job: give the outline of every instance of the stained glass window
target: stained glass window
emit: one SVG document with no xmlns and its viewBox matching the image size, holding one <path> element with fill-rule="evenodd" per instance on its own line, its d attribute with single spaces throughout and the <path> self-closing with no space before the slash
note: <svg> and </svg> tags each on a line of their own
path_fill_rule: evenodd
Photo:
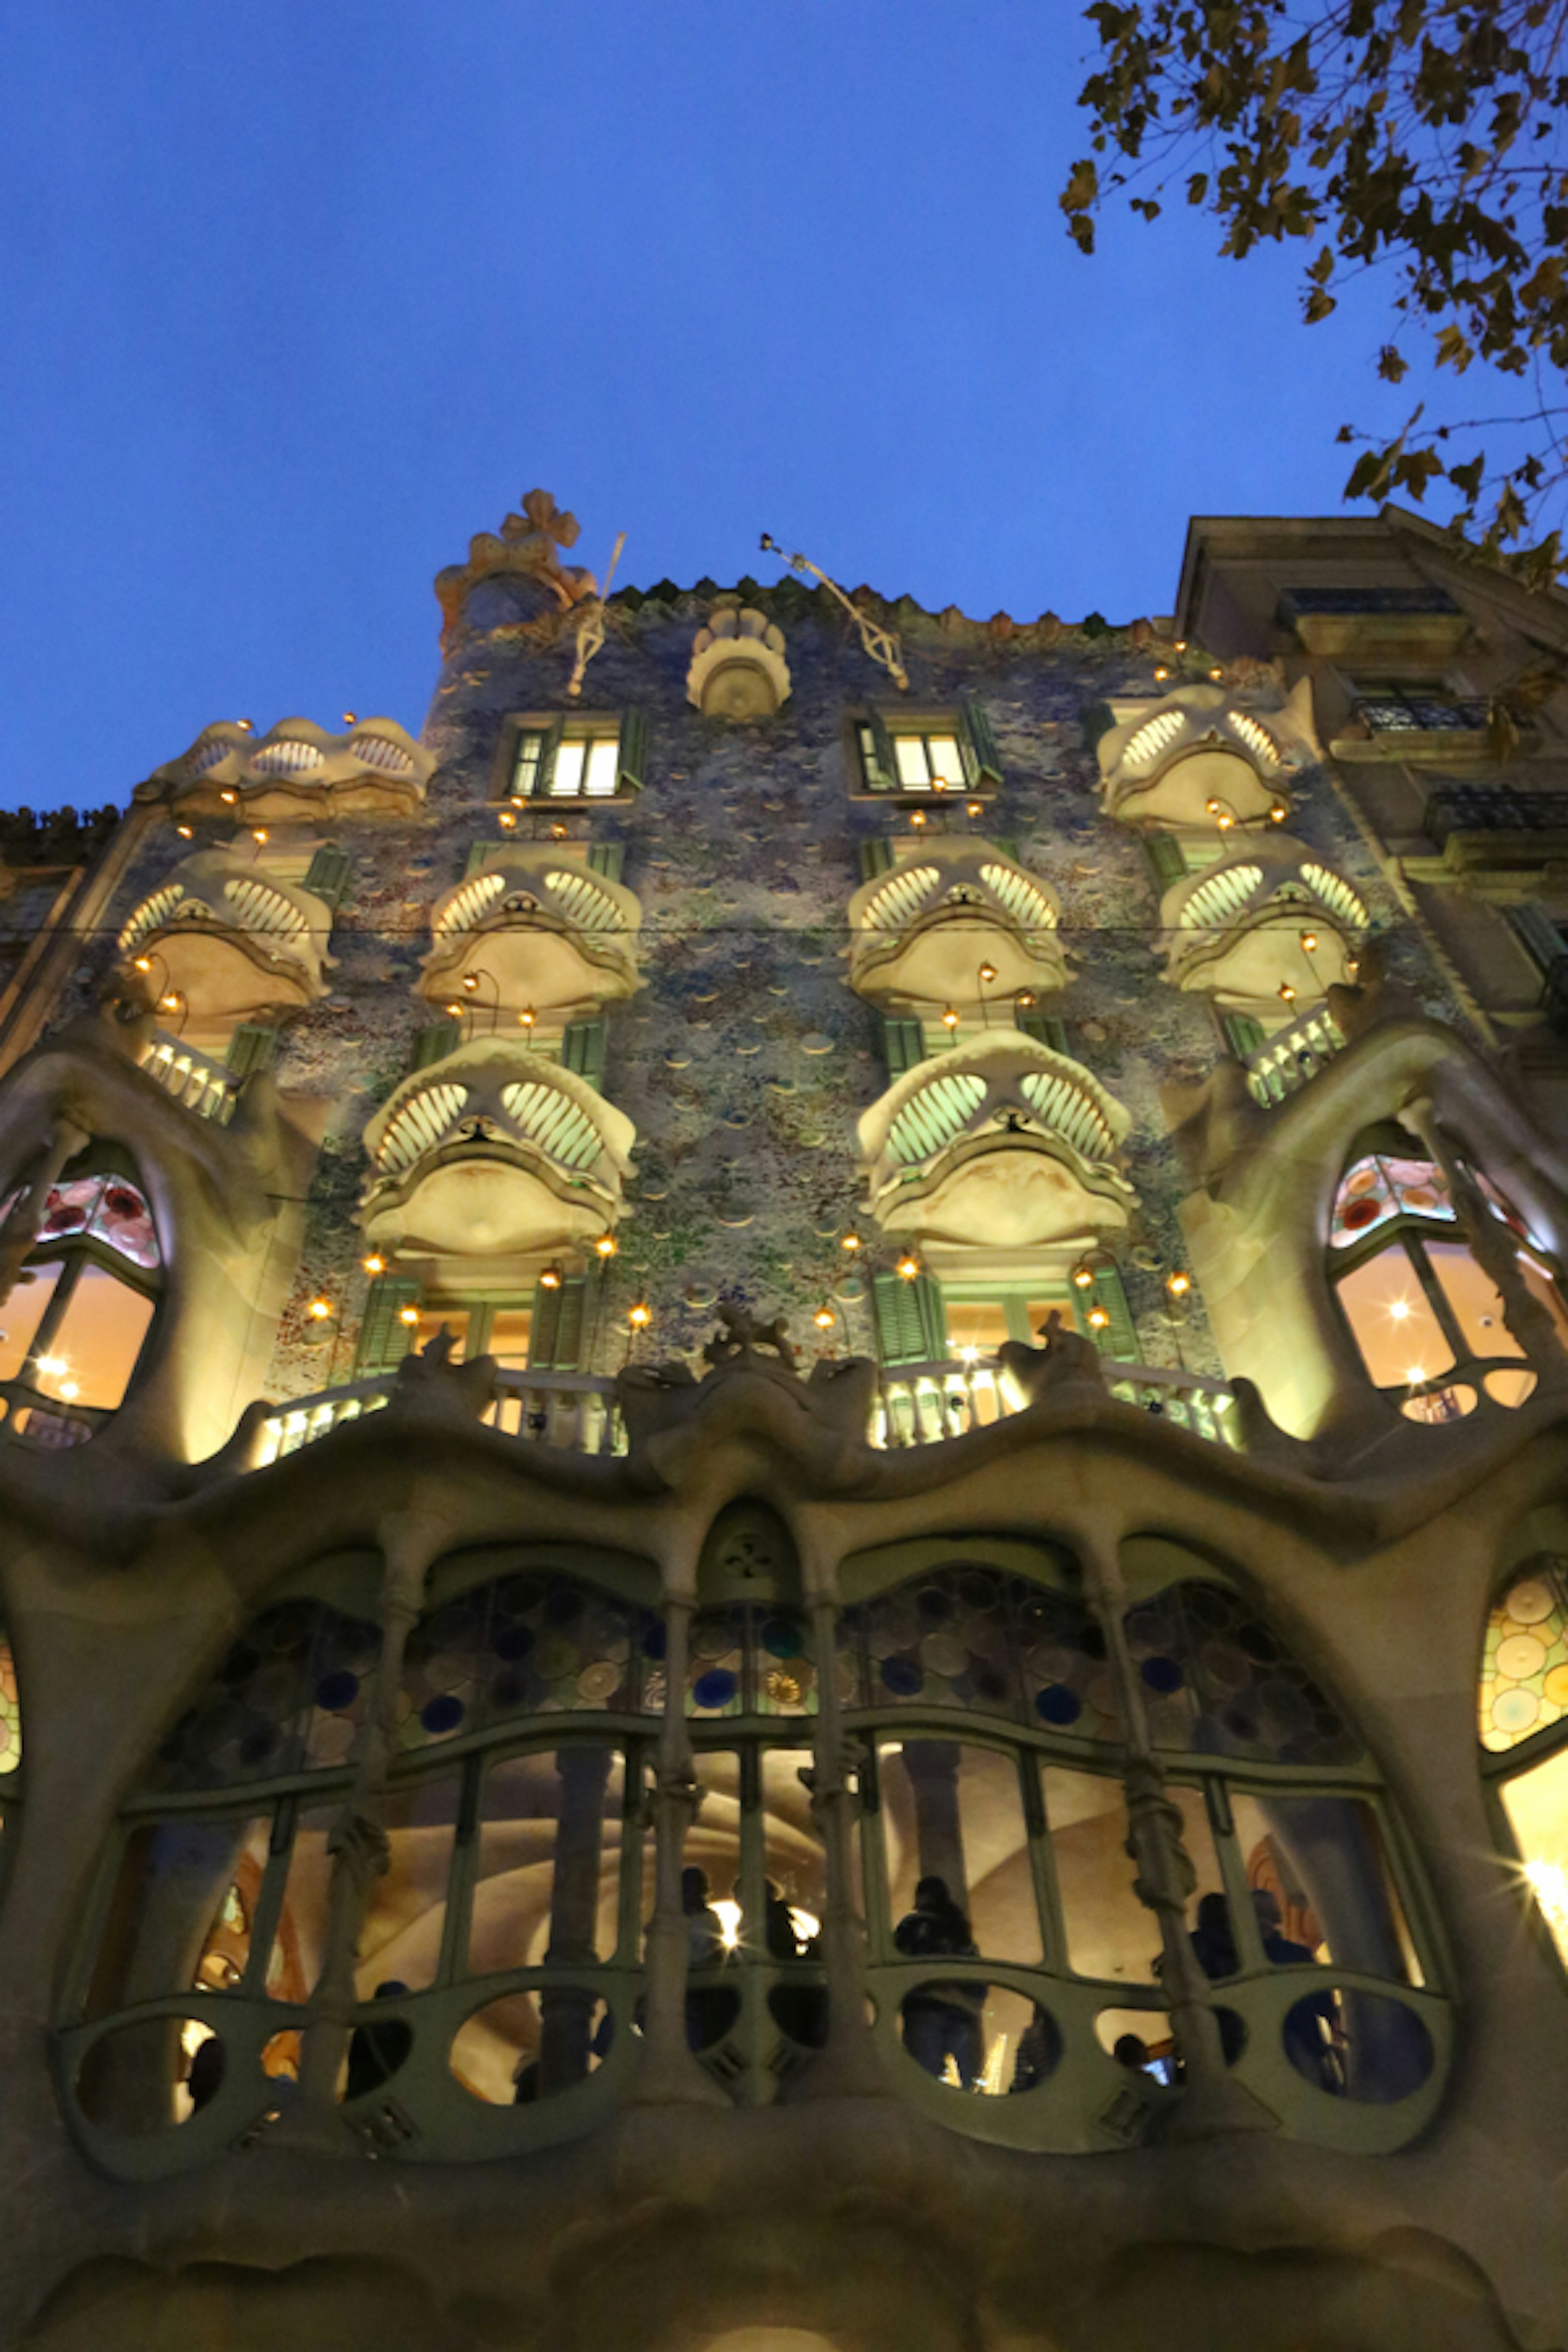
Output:
<svg viewBox="0 0 1568 2352">
<path fill-rule="evenodd" d="M 1336 1706 L 1241 1594 L 1215 1581 L 1193 1580 L 1176 1584 L 1128 1612 L 1126 1626 L 1130 1650 L 1140 1673 L 1153 1739 L 1162 1748 L 1289 1764 L 1344 1765 L 1359 1759 L 1363 1745 Z"/>
<path fill-rule="evenodd" d="M 18 1772 L 22 1757 L 21 1721 L 15 1656 L 10 1643 L 4 1631 L 0 1628 L 0 1781 Z"/>
<path fill-rule="evenodd" d="M 183 1717 L 158 1751 L 149 1786 L 160 1790 L 217 1789 L 305 1769 L 340 1766 L 355 1759 L 373 1698 L 381 1633 L 375 1623 L 339 1611 L 323 1600 L 299 1597 L 274 1603 L 258 1614 L 230 1651 L 200 1700 Z"/>
<path fill-rule="evenodd" d="M 1427 1160 L 1388 1157 L 1375 1152 L 1357 1160 L 1346 1173 L 1335 1199 L 1331 1229 L 1331 1245 L 1339 1250 L 1368 1236 L 1376 1227 L 1403 1213 L 1451 1223 L 1456 1216 L 1442 1170 Z"/>
<path fill-rule="evenodd" d="M 399 1745 L 409 1750 L 523 1717 L 575 1712 L 655 1713 L 663 1706 L 664 1629 L 651 1612 L 571 1575 L 531 1570 L 504 1575 L 445 1601 L 421 1618 L 407 1638 L 400 1704 Z"/>
<path fill-rule="evenodd" d="M 804 1612 L 783 1605 L 736 1603 L 698 1612 L 691 1633 L 688 1710 L 696 1718 L 713 1718 L 747 1714 L 796 1717 L 816 1712 L 816 1669 Z"/>
<path fill-rule="evenodd" d="M 1485 1748 L 1501 1753 L 1568 1717 L 1568 1557 L 1542 1554 L 1531 1560 L 1490 1612 L 1486 1632 L 1479 1695 L 1480 1739 Z"/>
<path fill-rule="evenodd" d="M 1098 1739 L 1117 1737 L 1115 1705 L 1100 1632 L 1085 1604 L 1070 1596 L 987 1566 L 955 1564 L 899 1587 L 843 1613 L 841 1685 L 847 1705 L 879 1707 L 903 1703 L 955 1707 Z"/>
</svg>

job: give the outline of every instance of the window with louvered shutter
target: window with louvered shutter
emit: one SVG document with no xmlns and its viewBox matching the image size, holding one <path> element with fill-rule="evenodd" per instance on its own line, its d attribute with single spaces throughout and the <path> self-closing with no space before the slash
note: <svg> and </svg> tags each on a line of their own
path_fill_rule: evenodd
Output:
<svg viewBox="0 0 1568 2352">
<path fill-rule="evenodd" d="M 553 1289 L 538 1286 L 535 1290 L 530 1330 L 529 1370 L 575 1371 L 583 1369 L 581 1360 L 586 1339 L 588 1277 L 567 1276 Z"/>
<path fill-rule="evenodd" d="M 1139 1355 L 1137 1334 L 1118 1269 L 1099 1265 L 1093 1269 L 1093 1286 L 1087 1291 L 1074 1291 L 1074 1303 L 1081 1330 L 1091 1339 L 1102 1355 L 1119 1361 L 1138 1361 Z M 1102 1309 L 1109 1319 L 1100 1327 L 1088 1322 L 1088 1309 Z"/>
<path fill-rule="evenodd" d="M 1146 838 L 1145 848 L 1157 887 L 1162 894 L 1186 877 L 1189 869 L 1181 846 L 1172 835 L 1153 833 Z"/>
<path fill-rule="evenodd" d="M 893 845 L 888 838 L 859 841 L 857 845 L 858 863 L 862 882 L 872 880 L 891 870 L 895 862 Z"/>
<path fill-rule="evenodd" d="M 463 879 L 469 879 L 486 866 L 494 851 L 496 845 L 487 840 L 480 840 L 470 844 L 465 863 Z"/>
<path fill-rule="evenodd" d="M 408 1352 L 416 1335 L 416 1328 L 401 1321 L 403 1310 L 419 1304 L 421 1286 L 417 1281 L 395 1276 L 382 1276 L 370 1283 L 363 1318 L 355 1368 L 355 1378 L 369 1378 L 395 1369 Z"/>
<path fill-rule="evenodd" d="M 602 1091 L 608 1022 L 602 1014 L 596 1018 L 568 1023 L 563 1029 L 561 1050 L 561 1060 L 563 1066 Z"/>
<path fill-rule="evenodd" d="M 889 1079 L 896 1079 L 926 1058 L 923 1026 L 920 1019 L 883 1015 L 882 1020 L 884 1055 Z"/>
<path fill-rule="evenodd" d="M 417 1071 L 427 1067 L 457 1050 L 461 1039 L 461 1025 L 458 1021 L 447 1020 L 426 1025 L 417 1033 L 410 1066 L 411 1070 Z"/>
<path fill-rule="evenodd" d="M 993 790 L 1000 786 L 1002 776 L 999 754 L 987 712 L 976 698 L 966 698 L 961 706 L 960 748 L 964 760 L 967 782 L 975 789 Z"/>
<path fill-rule="evenodd" d="M 1540 904 L 1526 904 L 1509 910 L 1509 919 L 1523 946 L 1543 972 L 1549 971 L 1554 963 L 1568 951 L 1568 926 Z"/>
<path fill-rule="evenodd" d="M 347 888 L 353 863 L 348 853 L 334 845 L 325 845 L 316 850 L 304 877 L 304 887 L 325 901 L 336 912 Z"/>
<path fill-rule="evenodd" d="M 614 883 L 622 881 L 626 844 L 619 842 L 602 842 L 590 845 L 587 855 L 587 865 L 590 871 Z"/>
<path fill-rule="evenodd" d="M 947 1353 L 946 1327 L 940 1284 L 931 1276 L 922 1274 L 909 1281 L 895 1273 L 873 1276 L 873 1304 L 880 1360 L 884 1366 L 945 1360 Z"/>
<path fill-rule="evenodd" d="M 278 1030 L 270 1025 L 242 1024 L 232 1034 L 226 1054 L 226 1066 L 237 1079 L 243 1080 L 259 1071 L 270 1070 L 276 1062 L 279 1041 Z"/>
<path fill-rule="evenodd" d="M 1018 1011 L 1015 1016 L 1015 1024 L 1021 1034 L 1056 1052 L 1066 1055 L 1069 1052 L 1066 1024 L 1059 1017 L 1031 1011 Z"/>
<path fill-rule="evenodd" d="M 1251 1016 L 1239 1013 L 1228 1013 L 1222 1016 L 1222 1024 L 1226 1041 L 1231 1052 L 1237 1059 L 1245 1061 L 1265 1043 L 1266 1034 L 1261 1024 Z"/>
<path fill-rule="evenodd" d="M 889 732 L 880 713 L 874 710 L 856 724 L 857 751 L 861 772 L 859 784 L 862 790 L 892 793 L 899 789 L 896 761 Z"/>
<path fill-rule="evenodd" d="M 623 713 L 620 728 L 618 757 L 618 784 L 621 789 L 638 792 L 643 788 L 647 766 L 647 726 L 646 713 L 634 708 Z"/>
</svg>

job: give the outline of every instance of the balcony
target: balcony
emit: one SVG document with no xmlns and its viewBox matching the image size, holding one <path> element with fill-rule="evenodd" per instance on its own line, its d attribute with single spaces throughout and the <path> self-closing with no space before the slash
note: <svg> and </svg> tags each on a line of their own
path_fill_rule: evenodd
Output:
<svg viewBox="0 0 1568 2352">
<path fill-rule="evenodd" d="M 241 1083 L 225 1066 L 178 1037 L 160 1029 L 153 1031 L 142 1054 L 140 1066 L 174 1101 L 220 1126 L 228 1125 L 238 1101 Z"/>
<path fill-rule="evenodd" d="M 118 938 L 119 953 L 147 977 L 163 1009 L 179 1009 L 195 1032 L 229 1029 L 240 1022 L 307 1006 L 325 992 L 332 913 L 325 899 L 224 853 L 213 850 L 188 858 L 135 909 Z"/>
<path fill-rule="evenodd" d="M 850 900 L 850 985 L 860 994 L 895 1012 L 932 1005 L 976 1006 L 987 993 L 1001 1003 L 1024 992 L 1042 993 L 1063 987 L 1068 977 L 1054 895 L 1000 850 L 982 840 L 958 838 L 918 844 L 890 871 L 863 885 Z M 983 982 L 978 974 L 987 965 L 994 975 Z"/>
<path fill-rule="evenodd" d="M 1323 1007 L 1319 1006 L 1268 1039 L 1247 1057 L 1248 1087 L 1256 1101 L 1267 1108 L 1278 1104 L 1305 1086 L 1347 1043 L 1337 1024 Z"/>
<path fill-rule="evenodd" d="M 1289 817 L 1290 770 L 1301 761 L 1321 758 L 1312 730 L 1310 688 L 1263 716 L 1237 707 L 1224 689 L 1214 686 L 1184 687 L 1155 705 L 1141 705 L 1100 737 L 1097 746 L 1102 811 L 1119 822 L 1214 832 L 1215 824 L 1252 826 L 1280 823 Z"/>
<path fill-rule="evenodd" d="M 580 1077 L 508 1039 L 481 1037 L 405 1079 L 365 1130 L 374 1170 L 360 1203 L 366 1239 L 391 1256 L 484 1258 L 545 1255 L 587 1244 L 618 1220 L 636 1130 L 631 1121 Z"/>
<path fill-rule="evenodd" d="M 1428 794 L 1423 820 L 1424 830 L 1441 856 L 1405 858 L 1405 871 L 1420 881 L 1441 882 L 1463 877 L 1479 885 L 1483 894 L 1507 897 L 1539 885 L 1546 866 L 1568 866 L 1568 792 L 1517 789 L 1507 785 L 1440 782 Z"/>
<path fill-rule="evenodd" d="M 355 723 L 349 732 L 332 736 L 305 719 L 286 719 L 261 738 L 234 721 L 210 725 L 183 756 L 159 768 L 136 797 L 167 799 L 181 816 L 234 817 L 245 823 L 316 821 L 350 815 L 407 814 L 421 806 L 436 759 L 395 721 L 378 718 Z"/>
<path fill-rule="evenodd" d="M 885 1231 L 933 1244 L 1013 1249 L 1083 1244 L 1124 1229 L 1135 1197 L 1117 1165 L 1131 1118 L 1082 1065 L 1010 1031 L 964 1043 L 910 1069 L 860 1118 L 858 1133 L 871 1210 Z"/>
<path fill-rule="evenodd" d="M 1297 841 L 1276 835 L 1249 845 L 1226 862 L 1184 878 L 1165 894 L 1161 909 L 1168 982 L 1181 990 L 1209 994 L 1225 1009 L 1245 1011 L 1273 1029 L 1289 1024 L 1295 1003 L 1318 1003 L 1330 986 L 1352 981 L 1359 946 L 1371 919 L 1360 894 Z"/>
<path fill-rule="evenodd" d="M 537 1013 L 560 1015 L 631 996 L 639 984 L 636 953 L 641 910 L 636 894 L 545 845 L 498 848 L 487 864 L 437 900 L 432 916 L 433 946 L 423 965 L 418 992 L 436 1003 L 468 989 L 478 1016 L 486 1006 L 512 1014 L 531 1006 Z"/>
<path fill-rule="evenodd" d="M 1414 656 L 1438 659 L 1454 654 L 1471 634 L 1468 616 L 1446 590 L 1424 583 L 1395 585 L 1304 586 L 1285 589 L 1279 601 L 1279 621 L 1310 653 L 1331 657 L 1352 654 L 1366 657 Z"/>
</svg>

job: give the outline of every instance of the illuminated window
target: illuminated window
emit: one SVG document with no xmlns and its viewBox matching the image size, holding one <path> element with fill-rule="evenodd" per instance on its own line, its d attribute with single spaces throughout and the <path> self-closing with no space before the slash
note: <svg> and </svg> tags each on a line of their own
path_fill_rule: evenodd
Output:
<svg viewBox="0 0 1568 2352">
<path fill-rule="evenodd" d="M 1479 1695 L 1479 1736 L 1519 1859 L 1521 1885 L 1529 1891 L 1561 1959 L 1568 1968 L 1568 1555 L 1542 1553 L 1524 1562 L 1490 1613 L 1485 1636 Z"/>
<path fill-rule="evenodd" d="M 149 1204 L 139 1185 L 119 1173 L 100 1173 L 64 1180 L 50 1191 L 35 1246 L 0 1316 L 0 1382 L 14 1383 L 18 1392 L 15 1429 L 36 1443 L 63 1444 L 89 1435 L 95 1422 L 121 1403 L 143 1350 L 156 1308 L 162 1256 Z"/>
<path fill-rule="evenodd" d="M 973 698 L 955 709 L 926 715 L 872 711 L 853 722 L 858 792 L 923 801 L 946 795 L 961 803 L 964 794 L 993 793 L 1001 782 L 1000 761 L 987 714 Z"/>
<path fill-rule="evenodd" d="M 1406 1416 L 1431 1423 L 1455 1419 L 1474 1409 L 1479 1386 L 1496 1402 L 1513 1407 L 1531 1394 L 1537 1381 L 1523 1348 L 1505 1323 L 1502 1297 L 1460 1232 L 1445 1175 L 1431 1160 L 1401 1151 L 1392 1137 L 1389 1147 L 1354 1157 L 1334 1200 L 1330 1234 L 1331 1271 L 1338 1298 L 1370 1377 L 1378 1388 L 1399 1395 Z M 1553 1273 L 1516 1214 L 1485 1179 L 1477 1179 L 1495 1217 L 1509 1228 L 1525 1284 L 1552 1315 L 1561 1331 L 1568 1328 Z"/>
<path fill-rule="evenodd" d="M 526 718 L 519 721 L 505 740 L 503 764 L 493 797 L 521 802 L 574 802 L 607 800 L 641 789 L 646 754 L 646 723 L 640 712 L 629 711 L 618 716 L 586 716 L 577 719 Z"/>
</svg>

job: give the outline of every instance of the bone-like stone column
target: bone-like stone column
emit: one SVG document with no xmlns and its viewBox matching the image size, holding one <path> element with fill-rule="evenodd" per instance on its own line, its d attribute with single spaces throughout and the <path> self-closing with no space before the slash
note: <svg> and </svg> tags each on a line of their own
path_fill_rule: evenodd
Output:
<svg viewBox="0 0 1568 2352">
<path fill-rule="evenodd" d="M 389 1850 L 384 1822 L 386 1788 L 396 1745 L 398 1703 L 406 1641 L 422 1605 L 426 1575 L 444 1541 L 439 1521 L 407 1510 L 388 1514 L 377 1530 L 384 1560 L 379 1609 L 383 1635 L 374 1700 L 355 1778 L 328 1838 L 331 1864 L 321 1967 L 310 1993 L 303 2033 L 297 2100 L 279 2136 L 341 2150 L 343 2137 L 335 2094 L 348 2044 L 357 2003 L 355 1962 L 358 1941 L 374 1881 L 388 1868 Z"/>
<path fill-rule="evenodd" d="M 957 1741 L 922 1738 L 903 1742 L 902 1759 L 910 1779 L 914 1803 L 919 1875 L 941 1877 L 952 1901 L 967 1913 L 968 1891 L 959 1795 L 961 1751 Z"/>
<path fill-rule="evenodd" d="M 1500 1295 L 1505 1325 L 1542 1379 L 1556 1383 L 1568 1381 L 1568 1360 L 1550 1310 L 1529 1288 L 1520 1266 L 1517 1250 L 1463 1160 L 1457 1157 L 1430 1097 L 1421 1096 L 1407 1101 L 1400 1111 L 1442 1171 L 1454 1205 L 1458 1234 Z"/>
<path fill-rule="evenodd" d="M 628 2099 L 634 2105 L 695 2104 L 727 2106 L 725 2095 L 703 2070 L 689 2047 L 686 2027 L 688 1929 L 680 1898 L 686 1835 L 700 1805 L 686 1708 L 692 1599 L 689 1594 L 671 1594 L 665 1602 L 667 1685 L 652 1804 L 656 1848 L 656 1901 L 645 1945 L 646 1990 L 641 2060 Z"/>
<path fill-rule="evenodd" d="M 601 1874 L 605 1810 L 611 1759 L 608 1746 L 564 1747 L 557 1757 L 560 1800 L 552 1889 L 551 1930 L 545 1965 L 584 1968 L 595 1962 Z M 591 2017 L 597 1997 L 587 1988 L 560 1986 L 542 1991 L 539 2088 L 542 2096 L 580 2082 L 587 2072 Z"/>
<path fill-rule="evenodd" d="M 812 1575 L 808 1547 L 803 1545 L 803 1561 L 813 1593 L 811 1612 L 819 1702 L 814 1730 L 814 1760 L 808 1777 L 814 1821 L 824 1843 L 826 1894 L 820 1938 L 828 2003 L 827 2042 L 802 2078 L 797 2096 L 809 2097 L 889 2095 L 891 2088 L 877 2055 L 868 2014 L 865 1927 L 861 1912 L 857 1834 L 860 1803 L 854 1779 L 855 1755 L 844 1733 L 837 1675 L 837 1597 L 832 1580 Z"/>
<path fill-rule="evenodd" d="M 1184 2071 L 1184 2093 L 1169 2137 L 1186 2139 L 1277 2128 L 1278 2119 L 1233 2076 L 1225 2063 L 1213 1989 L 1190 1942 L 1184 1908 L 1196 1885 L 1196 1872 L 1184 1843 L 1182 1813 L 1165 1793 L 1165 1775 L 1154 1751 L 1140 1675 L 1127 1643 L 1124 1623 L 1127 1598 L 1115 1537 L 1098 1528 L 1079 1527 L 1073 1533 L 1090 1602 L 1101 1629 L 1120 1711 L 1127 1761 L 1123 1778 L 1129 1818 L 1128 1854 L 1137 1866 L 1133 1891 L 1156 1917 L 1162 1946 L 1162 1982 Z"/>
<path fill-rule="evenodd" d="M 0 1307 L 10 1298 L 26 1258 L 37 1243 L 50 1192 L 67 1165 L 91 1140 L 89 1133 L 64 1113 L 56 1119 L 46 1148 L 28 1176 L 26 1193 L 16 1205 L 0 1234 Z"/>
</svg>

